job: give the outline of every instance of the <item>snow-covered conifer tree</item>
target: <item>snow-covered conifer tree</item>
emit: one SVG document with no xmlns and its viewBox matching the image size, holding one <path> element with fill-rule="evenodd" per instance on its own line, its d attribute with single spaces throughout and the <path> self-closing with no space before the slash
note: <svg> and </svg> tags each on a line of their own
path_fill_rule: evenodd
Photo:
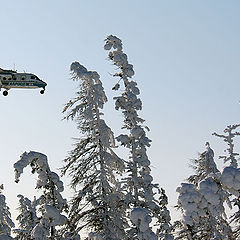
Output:
<svg viewBox="0 0 240 240">
<path fill-rule="evenodd" d="M 59 178 L 59 177 L 56 173 L 51 171 L 48 163 L 47 156 L 41 153 L 37 152 L 29 151 L 31 152 L 24 152 L 21 156 L 19 161 L 14 164 L 15 174 L 15 181 L 19 183 L 19 178 L 23 172 L 23 169 L 29 165 L 30 165 L 32 169 L 32 173 L 38 173 L 38 178 L 36 186 L 36 189 L 43 189 L 43 194 L 36 200 L 39 202 L 38 209 L 42 215 L 39 218 L 39 223 L 32 229 L 31 234 L 31 238 L 36 240 L 55 239 L 61 239 L 61 234 L 56 230 L 56 226 L 61 226 L 66 223 L 67 218 L 61 214 L 66 206 L 66 200 L 62 197 L 61 193 L 63 190 L 63 182 Z"/>
<path fill-rule="evenodd" d="M 18 211 L 19 209 L 20 213 L 17 218 L 17 220 L 19 223 L 19 227 L 18 229 L 14 229 L 15 237 L 16 240 L 26 240 L 31 239 L 31 233 L 34 227 L 38 224 L 39 220 L 37 216 L 37 208 L 38 202 L 35 197 L 33 201 L 32 201 L 25 197 L 19 194 L 18 196 L 19 200 L 19 206 Z"/>
<path fill-rule="evenodd" d="M 234 205 L 238 207 L 238 211 L 235 212 L 231 217 L 231 221 L 235 223 L 234 226 L 236 226 L 234 230 L 234 235 L 237 239 L 240 235 L 240 170 L 238 167 L 239 153 L 235 152 L 234 147 L 234 139 L 235 137 L 240 135 L 240 132 L 236 131 L 236 129 L 240 127 L 240 124 L 233 124 L 235 125 L 230 125 L 225 128 L 224 131 L 225 135 L 221 134 L 214 133 L 212 134 L 220 138 L 221 138 L 227 143 L 228 147 L 224 152 L 227 154 L 223 155 L 218 158 L 223 159 L 224 163 L 230 163 L 228 167 L 227 165 L 222 171 L 221 181 L 224 188 L 227 191 L 235 197 L 232 201 Z"/>
<path fill-rule="evenodd" d="M 231 125 L 227 126 L 224 130 L 224 133 L 226 133 L 226 135 L 221 134 L 213 133 L 213 135 L 218 137 L 223 138 L 224 142 L 226 142 L 228 146 L 228 148 L 223 152 L 227 152 L 227 155 L 221 156 L 218 158 L 223 159 L 224 163 L 230 161 L 230 166 L 237 168 L 238 167 L 238 163 L 236 157 L 240 155 L 234 151 L 234 145 L 233 140 L 235 137 L 240 135 L 240 132 L 232 132 L 240 126 L 240 124 L 233 124 L 235 125 Z"/>
<path fill-rule="evenodd" d="M 14 224 L 12 220 L 11 219 L 11 212 L 10 214 L 9 208 L 6 203 L 6 199 L 2 192 L 3 188 L 3 185 L 1 185 L 0 188 L 0 240 L 9 240 L 13 239 L 11 236 L 11 230 L 14 226 Z"/>
<path fill-rule="evenodd" d="M 107 100 L 100 78 L 97 72 L 88 70 L 78 62 L 73 62 L 71 65 L 73 80 L 80 80 L 79 86 L 79 90 L 76 94 L 76 97 L 68 102 L 62 112 L 67 112 L 66 119 L 75 120 L 81 135 L 75 142 L 75 147 L 65 160 L 65 165 L 63 168 L 64 175 L 68 172 L 71 178 L 71 184 L 76 193 L 70 204 L 68 230 L 72 232 L 77 232 L 84 228 L 90 230 L 89 239 L 116 240 L 122 240 L 126 239 L 124 230 L 127 224 L 127 222 L 124 217 L 125 212 L 124 207 L 124 199 L 116 173 L 121 173 L 124 169 L 124 162 L 114 153 L 113 149 L 115 146 L 113 133 L 102 118 L 103 113 L 100 111 Z"/>
<path fill-rule="evenodd" d="M 223 188 L 221 181 L 221 174 L 217 168 L 214 159 L 214 153 L 209 143 L 206 143 L 207 150 L 200 155 L 199 159 L 194 160 L 194 164 L 193 167 L 196 173 L 188 178 L 189 183 L 182 183 L 180 187 L 176 190 L 179 192 L 178 203 L 178 208 L 180 208 L 183 214 L 182 220 L 180 222 L 180 230 L 177 235 L 177 239 L 197 239 L 201 240 L 220 239 L 233 239 L 232 231 L 230 226 L 226 220 L 226 216 L 224 204 L 225 202 L 230 203 L 229 198 L 229 194 Z"/>
<path fill-rule="evenodd" d="M 174 239 L 170 233 L 170 216 L 166 217 L 168 211 L 165 212 L 165 228 L 162 227 L 162 223 L 163 217 L 161 216 L 162 210 L 162 206 L 160 206 L 160 201 L 156 198 L 155 193 L 160 194 L 161 190 L 157 185 L 152 183 L 153 179 L 151 175 L 150 162 L 147 155 L 147 149 L 150 145 L 151 140 L 146 135 L 146 129 L 149 129 L 143 125 L 144 120 L 139 117 L 138 111 L 142 109 L 142 103 L 138 96 L 140 92 L 135 81 L 131 80 L 134 75 L 133 65 L 128 63 L 127 55 L 122 50 L 122 41 L 115 36 L 111 35 L 106 38 L 104 49 L 109 51 L 108 58 L 114 62 L 112 63 L 121 70 L 113 76 L 121 78 L 112 89 L 117 91 L 120 87 L 122 81 L 124 89 L 121 95 L 114 98 L 116 110 L 121 110 L 124 115 L 124 121 L 123 128 L 128 130 L 130 134 L 122 134 L 116 138 L 122 145 L 130 150 L 130 156 L 127 162 L 127 169 L 128 175 L 124 180 L 124 189 L 126 193 L 126 202 L 129 208 L 130 219 L 133 225 L 129 231 L 128 230 L 129 239 L 154 240 L 158 238 L 157 234 L 153 232 L 151 221 L 155 221 L 156 223 L 157 232 L 161 239 Z M 163 229 L 166 229 L 166 233 L 162 234 Z"/>
<path fill-rule="evenodd" d="M 195 159 L 192 160 L 192 164 L 190 165 L 194 170 L 195 172 L 196 173 L 187 178 L 188 182 L 195 184 L 197 186 L 201 180 L 205 179 L 209 174 L 215 174 L 219 171 L 214 160 L 214 152 L 211 148 L 209 143 L 207 141 L 206 144 L 206 151 L 202 152 L 204 153 L 199 154 L 199 158 Z"/>
</svg>

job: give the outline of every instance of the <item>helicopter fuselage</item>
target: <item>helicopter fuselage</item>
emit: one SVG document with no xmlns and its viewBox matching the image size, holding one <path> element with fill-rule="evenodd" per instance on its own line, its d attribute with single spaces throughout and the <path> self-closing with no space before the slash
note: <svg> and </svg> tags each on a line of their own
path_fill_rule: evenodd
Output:
<svg viewBox="0 0 240 240">
<path fill-rule="evenodd" d="M 10 70 L 2 70 L 4 71 L 0 71 L 0 89 L 2 88 L 7 89 L 3 92 L 6 94 L 4 94 L 6 97 L 7 93 L 6 91 L 10 90 L 12 88 L 21 88 L 32 89 L 37 88 L 41 88 L 43 89 L 39 92 L 43 94 L 46 86 L 47 84 L 43 81 L 38 78 L 35 74 L 29 73 L 18 73 L 14 71 Z"/>
</svg>

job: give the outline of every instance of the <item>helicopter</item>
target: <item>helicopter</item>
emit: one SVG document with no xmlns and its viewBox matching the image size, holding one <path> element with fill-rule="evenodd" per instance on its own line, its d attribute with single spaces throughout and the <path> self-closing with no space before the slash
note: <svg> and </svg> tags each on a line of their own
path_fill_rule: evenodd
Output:
<svg viewBox="0 0 240 240">
<path fill-rule="evenodd" d="M 3 95 L 6 96 L 8 95 L 8 91 L 12 88 L 22 88 L 27 89 L 42 88 L 40 91 L 41 94 L 44 94 L 47 83 L 46 83 L 38 78 L 35 74 L 29 73 L 18 73 L 17 71 L 9 70 L 5 70 L 1 68 L 0 69 L 0 92 L 2 87 L 3 89 L 4 87 Z"/>
</svg>

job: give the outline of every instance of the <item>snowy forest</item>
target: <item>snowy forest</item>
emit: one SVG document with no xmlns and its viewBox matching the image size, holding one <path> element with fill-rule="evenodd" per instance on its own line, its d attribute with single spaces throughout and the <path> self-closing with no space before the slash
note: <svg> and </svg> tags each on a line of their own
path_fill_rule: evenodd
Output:
<svg viewBox="0 0 240 240">
<path fill-rule="evenodd" d="M 169 240 L 177 239 L 196 240 L 211 240 L 240 239 L 240 170 L 238 166 L 239 155 L 234 148 L 236 139 L 240 134 L 240 124 L 233 124 L 223 127 L 223 133 L 212 133 L 215 137 L 227 144 L 221 156 L 215 156 L 210 142 L 206 142 L 205 146 L 206 150 L 190 161 L 189 165 L 192 170 L 192 175 L 182 182 L 176 190 L 178 194 L 175 208 L 181 215 L 180 219 L 172 222 L 168 204 L 168 197 L 161 184 L 154 182 L 151 172 L 151 160 L 148 156 L 147 150 L 151 145 L 151 141 L 146 134 L 151 130 L 145 125 L 145 119 L 141 118 L 142 103 L 137 82 L 134 78 L 135 72 L 132 64 L 128 62 L 128 58 L 124 50 L 122 42 L 118 37 L 111 35 L 105 39 L 104 49 L 110 64 L 114 66 L 115 71 L 111 77 L 115 80 L 113 87 L 116 113 L 121 114 L 123 120 L 119 124 L 123 132 L 116 137 L 109 125 L 104 121 L 104 104 L 108 101 L 100 75 L 95 71 L 88 70 L 83 63 L 73 62 L 70 67 L 71 79 L 78 83 L 78 89 L 74 96 L 64 106 L 62 113 L 65 121 L 72 121 L 76 124 L 79 137 L 73 140 L 73 149 L 66 153 L 67 157 L 63 160 L 61 170 L 58 174 L 52 170 L 50 164 L 51 160 L 44 153 L 32 151 L 22 153 L 20 157 L 14 164 L 15 178 L 16 183 L 20 182 L 22 174 L 30 167 L 32 175 L 37 176 L 36 187 L 36 197 L 29 199 L 22 195 L 15 196 L 19 199 L 18 216 L 15 223 L 11 217 L 11 211 L 7 205 L 4 193 L 5 185 L 0 187 L 0 240 L 8 240 L 12 239 L 21 240 L 44 240 L 48 239 L 65 240 Z M 73 195 L 65 199 L 63 193 L 65 184 L 60 178 L 64 176 L 70 180 Z M 223 162 L 224 167 L 220 170 L 217 165 L 216 158 Z M 119 148 L 127 153 L 127 157 L 119 155 Z"/>
</svg>

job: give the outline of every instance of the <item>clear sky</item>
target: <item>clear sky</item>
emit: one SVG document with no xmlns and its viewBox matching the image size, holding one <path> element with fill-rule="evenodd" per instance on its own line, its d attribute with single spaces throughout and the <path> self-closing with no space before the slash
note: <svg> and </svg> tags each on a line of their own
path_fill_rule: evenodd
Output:
<svg viewBox="0 0 240 240">
<path fill-rule="evenodd" d="M 110 76 L 116 70 L 107 59 L 107 52 L 103 50 L 104 40 L 107 35 L 112 34 L 122 39 L 125 51 L 134 67 L 136 74 L 134 78 L 139 85 L 143 107 L 142 116 L 151 130 L 149 136 L 153 142 L 148 152 L 152 163 L 154 181 L 167 190 L 171 207 L 176 204 L 176 187 L 192 172 L 188 167 L 189 159 L 196 157 L 198 152 L 204 151 L 206 141 L 210 142 L 217 155 L 222 153 L 225 145 L 210 134 L 216 130 L 219 134 L 229 124 L 239 123 L 240 109 L 240 27 L 240 2 L 236 0 L 229 1 L 215 0 L 208 1 L 172 0 L 160 1 L 124 0 L 120 1 L 106 0 L 85 1 L 77 0 L 41 0 L 1 1 L 0 27 L 0 68 L 15 69 L 21 71 L 33 72 L 48 83 L 45 95 L 40 95 L 38 90 L 11 90 L 6 98 L 0 95 L 0 117 L 1 135 L 0 141 L 1 157 L 0 180 L 5 186 L 5 194 L 12 213 L 17 206 L 17 194 L 21 193 L 29 197 L 33 196 L 36 176 L 32 176 L 29 168 L 24 172 L 24 176 L 18 184 L 14 183 L 13 165 L 18 159 L 22 152 L 32 150 L 42 152 L 48 156 L 51 168 L 55 171 L 63 165 L 62 161 L 72 147 L 72 137 L 79 137 L 74 123 L 62 121 L 63 116 L 61 112 L 63 105 L 74 95 L 77 85 L 70 80 L 69 65 L 74 61 L 78 61 L 90 70 L 96 70 L 101 76 L 109 101 L 105 109 L 105 118 L 110 127 L 118 134 L 122 123 L 121 113 L 114 110 L 112 87 L 117 81 Z M 216 156 L 217 164 L 222 165 Z M 172 210 L 174 219 L 177 214 Z"/>
</svg>

